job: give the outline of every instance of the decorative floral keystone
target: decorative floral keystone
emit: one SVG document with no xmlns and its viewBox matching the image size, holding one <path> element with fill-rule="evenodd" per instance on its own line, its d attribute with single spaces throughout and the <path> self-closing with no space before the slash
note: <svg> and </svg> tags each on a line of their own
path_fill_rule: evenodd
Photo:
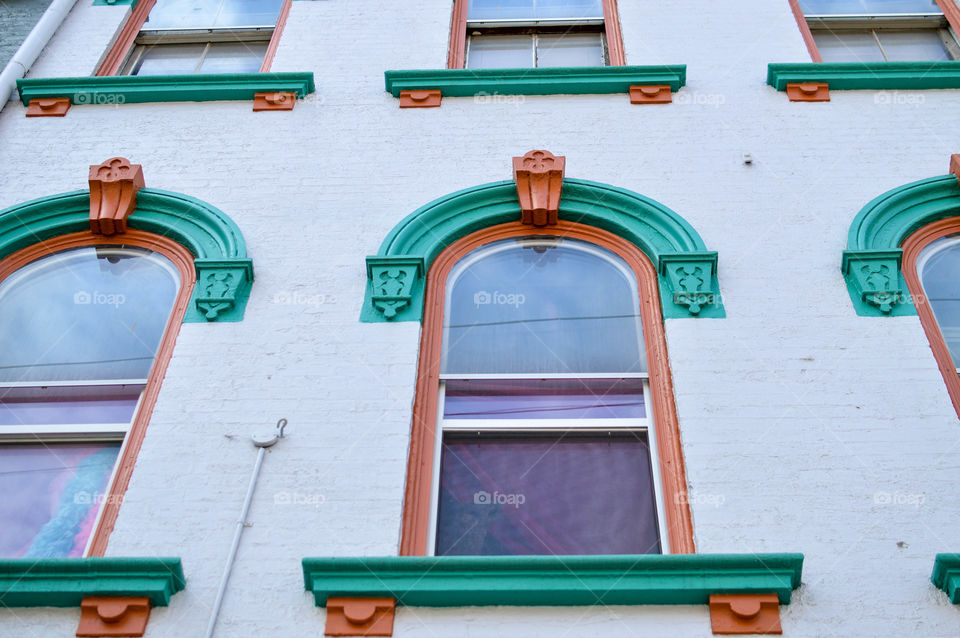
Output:
<svg viewBox="0 0 960 638">
<path fill-rule="evenodd" d="M 368 256 L 367 261 L 367 269 L 372 288 L 371 300 L 375 308 L 388 320 L 393 320 L 401 310 L 410 304 L 415 286 L 423 274 L 423 258 L 415 256 L 400 256 L 380 257 Z"/>
<path fill-rule="evenodd" d="M 902 250 L 876 250 L 844 251 L 842 266 L 843 273 L 855 290 L 861 300 L 875 307 L 885 315 L 890 314 L 896 304 L 904 298 L 903 289 L 900 287 Z"/>
<path fill-rule="evenodd" d="M 113 157 L 98 165 L 91 165 L 89 172 L 90 202 L 90 230 L 96 234 L 109 235 L 124 233 L 126 229 L 126 220 L 136 207 L 136 199 L 139 189 L 145 187 L 142 166 L 138 164 L 132 164 L 128 159 L 121 157 Z"/>
<path fill-rule="evenodd" d="M 661 254 L 660 259 L 660 274 L 665 277 L 672 295 L 673 304 L 686 308 L 691 315 L 698 315 L 704 307 L 717 303 L 718 294 L 715 287 L 717 256 L 716 252 L 693 252 L 681 254 Z"/>
<path fill-rule="evenodd" d="M 521 223 L 540 227 L 557 224 L 565 163 L 565 156 L 555 156 L 547 150 L 531 150 L 523 156 L 513 158 L 514 175 L 521 211 Z"/>
<path fill-rule="evenodd" d="M 197 271 L 197 283 L 194 297 L 196 306 L 208 321 L 215 321 L 223 314 L 241 305 L 246 300 L 253 277 L 252 262 L 248 259 L 224 260 L 206 260 L 196 259 L 195 264 Z"/>
</svg>

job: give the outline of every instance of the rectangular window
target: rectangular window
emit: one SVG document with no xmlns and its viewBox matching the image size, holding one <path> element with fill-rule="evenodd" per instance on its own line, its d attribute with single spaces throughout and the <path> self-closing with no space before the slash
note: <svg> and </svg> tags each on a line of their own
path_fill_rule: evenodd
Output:
<svg viewBox="0 0 960 638">
<path fill-rule="evenodd" d="M 609 0 L 455 0 L 449 64 L 451 68 L 505 68 L 625 65 L 615 1 Z"/>
<path fill-rule="evenodd" d="M 930 61 L 960 59 L 960 45 L 944 14 L 936 0 L 798 0 L 798 4 L 822 62 Z"/>
</svg>

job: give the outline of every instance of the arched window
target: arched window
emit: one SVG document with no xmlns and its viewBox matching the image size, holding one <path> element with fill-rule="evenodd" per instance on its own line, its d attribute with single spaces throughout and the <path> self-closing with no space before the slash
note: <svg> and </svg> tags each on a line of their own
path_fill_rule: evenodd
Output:
<svg viewBox="0 0 960 638">
<path fill-rule="evenodd" d="M 693 551 L 685 500 L 677 494 L 676 466 L 682 467 L 665 346 L 655 268 L 638 248 L 609 232 L 562 220 L 558 225 L 541 230 L 518 222 L 498 225 L 461 238 L 437 257 L 428 273 L 414 429 L 401 553 L 409 555 L 602 554 L 643 554 Z M 657 442 L 669 438 L 670 462 L 661 463 Z M 668 498 L 661 483 L 670 473 Z"/>
<path fill-rule="evenodd" d="M 89 554 L 105 505 L 117 506 L 127 482 L 176 334 L 168 327 L 180 324 L 193 287 L 192 258 L 180 245 L 147 233 L 128 231 L 121 240 L 78 232 L 19 251 L 0 263 L 0 492 L 5 496 L 0 502 L 0 557 L 77 557 Z"/>
</svg>

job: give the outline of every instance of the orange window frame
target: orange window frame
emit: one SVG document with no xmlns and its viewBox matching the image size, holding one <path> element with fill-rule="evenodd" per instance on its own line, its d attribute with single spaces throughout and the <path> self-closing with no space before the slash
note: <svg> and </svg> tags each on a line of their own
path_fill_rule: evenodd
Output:
<svg viewBox="0 0 960 638">
<path fill-rule="evenodd" d="M 799 0 L 788 0 L 804 41 L 811 56 L 812 61 L 820 64 L 823 60 L 816 43 L 808 23 L 799 4 Z M 954 33 L 960 34 L 960 9 L 955 0 L 935 0 L 940 8 Z"/>
<path fill-rule="evenodd" d="M 472 250 L 502 239 L 533 236 L 558 236 L 582 240 L 607 249 L 622 257 L 636 274 L 641 309 L 641 318 L 648 359 L 651 402 L 665 511 L 657 513 L 665 521 L 671 554 L 695 553 L 691 513 L 688 505 L 685 468 L 661 311 L 656 270 L 645 254 L 632 244 L 609 232 L 589 226 L 561 220 L 555 227 L 537 228 L 516 221 L 481 230 L 460 239 L 444 250 L 432 264 L 426 278 L 425 304 L 412 424 L 400 546 L 401 556 L 422 556 L 427 554 L 432 500 L 434 458 L 445 295 L 447 278 L 454 265 Z"/>
<path fill-rule="evenodd" d="M 157 0 L 140 0 L 131 13 L 116 39 L 96 71 L 94 76 L 113 76 L 118 74 L 129 54 L 136 40 Z M 293 0 L 284 0 L 272 35 L 259 72 L 263 73 L 270 71 L 292 4 Z"/>
<path fill-rule="evenodd" d="M 469 0 L 454 0 L 451 22 L 447 68 L 454 69 L 460 69 L 465 68 L 466 31 L 468 4 Z M 604 27 L 610 66 L 624 66 L 626 63 L 617 4 L 617 0 L 602 0 L 604 16 Z"/>
<path fill-rule="evenodd" d="M 920 275 L 917 269 L 917 261 L 923 249 L 933 242 L 949 235 L 960 234 L 960 216 L 942 220 L 926 226 L 910 235 L 902 245 L 903 274 L 931 349 L 947 388 L 949 396 L 959 417 L 960 415 L 960 381 L 951 355 L 942 335 L 931 306 L 927 302 Z"/>
<path fill-rule="evenodd" d="M 192 254 L 180 244 L 161 236 L 129 228 L 123 235 L 103 236 L 87 231 L 59 236 L 19 250 L 0 262 L 0 282 L 19 269 L 41 258 L 73 248 L 92 246 L 120 245 L 144 248 L 163 255 L 170 259 L 179 272 L 182 282 L 155 357 L 139 407 L 126 437 L 122 453 L 118 459 L 114 479 L 104 500 L 98 522 L 92 534 L 87 556 L 99 557 L 105 554 L 110 534 L 115 526 L 121 502 L 129 484 L 140 448 L 170 360 L 177 336 L 190 300 L 196 280 Z"/>
</svg>

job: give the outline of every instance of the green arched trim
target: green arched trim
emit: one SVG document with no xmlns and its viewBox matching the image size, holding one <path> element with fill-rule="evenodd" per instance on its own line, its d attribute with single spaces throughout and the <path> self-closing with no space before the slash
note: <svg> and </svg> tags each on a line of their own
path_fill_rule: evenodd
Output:
<svg viewBox="0 0 960 638">
<path fill-rule="evenodd" d="M 240 229 L 225 213 L 198 199 L 177 193 L 155 189 L 143 188 L 138 191 L 136 208 L 126 221 L 129 227 L 166 237 L 184 246 L 194 257 L 197 280 L 190 306 L 185 316 L 184 322 L 237 321 L 242 320 L 253 277 L 252 261 L 247 258 L 245 243 Z M 62 235 L 89 230 L 89 191 L 74 191 L 25 202 L 0 211 L 0 260 L 37 242 Z"/>
<path fill-rule="evenodd" d="M 707 250 L 698 233 L 680 216 L 658 202 L 625 189 L 579 179 L 564 179 L 559 211 L 561 219 L 601 228 L 633 243 L 649 257 L 658 270 L 664 317 L 724 317 L 716 272 L 717 254 Z M 422 318 L 424 277 L 436 257 L 455 241 L 480 229 L 521 219 L 514 181 L 502 181 L 465 189 L 440 198 L 418 209 L 401 221 L 385 238 L 377 255 L 367 258 L 368 284 L 360 321 L 418 321 Z"/>
<path fill-rule="evenodd" d="M 847 248 L 843 253 L 842 270 L 857 314 L 863 316 L 893 316 L 916 315 L 916 309 L 911 301 L 901 269 L 902 255 L 901 244 L 915 231 L 929 224 L 945 218 L 960 216 L 960 183 L 955 175 L 944 175 L 907 184 L 884 193 L 867 204 L 856 216 L 849 230 Z"/>
</svg>

